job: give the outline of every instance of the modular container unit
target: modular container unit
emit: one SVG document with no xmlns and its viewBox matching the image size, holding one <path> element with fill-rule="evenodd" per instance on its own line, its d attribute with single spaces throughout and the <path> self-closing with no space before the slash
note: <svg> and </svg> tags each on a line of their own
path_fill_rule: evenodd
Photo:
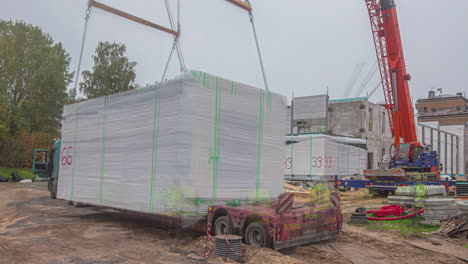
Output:
<svg viewBox="0 0 468 264">
<path fill-rule="evenodd" d="M 303 179 L 327 176 L 351 176 L 362 175 L 362 170 L 367 168 L 367 158 L 366 141 L 363 139 L 343 137 L 331 136 L 323 134 L 310 134 L 306 135 L 287 136 L 285 150 L 284 174 L 287 176 L 294 176 L 299 179 Z"/>
<path fill-rule="evenodd" d="M 91 204 L 148 213 L 179 213 L 183 216 L 192 213 L 206 214 L 208 205 L 234 199 L 246 200 L 276 198 L 283 190 L 283 168 L 286 103 L 285 97 L 271 92 L 197 71 L 188 71 L 175 79 L 155 86 L 137 89 L 66 106 L 63 113 L 60 176 L 58 183 L 58 198 Z"/>
</svg>

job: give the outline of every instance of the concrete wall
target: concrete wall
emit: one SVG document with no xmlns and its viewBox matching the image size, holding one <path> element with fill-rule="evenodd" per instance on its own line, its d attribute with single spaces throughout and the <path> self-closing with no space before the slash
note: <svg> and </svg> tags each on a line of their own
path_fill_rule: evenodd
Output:
<svg viewBox="0 0 468 264">
<path fill-rule="evenodd" d="M 331 134 L 338 135 L 349 136 L 366 139 L 367 143 L 368 153 L 372 153 L 372 159 L 367 162 L 369 168 L 377 168 L 377 165 L 382 159 L 385 154 L 390 154 L 391 148 L 393 141 L 387 113 L 384 107 L 370 102 L 366 99 L 360 100 L 329 100 L 329 130 Z"/>
<path fill-rule="evenodd" d="M 293 123 L 293 133 L 318 133 L 327 132 L 327 125 L 328 121 L 327 119 L 328 97 L 327 93 L 322 95 L 308 96 L 302 97 L 298 97 L 294 98 L 292 105 Z"/>
</svg>

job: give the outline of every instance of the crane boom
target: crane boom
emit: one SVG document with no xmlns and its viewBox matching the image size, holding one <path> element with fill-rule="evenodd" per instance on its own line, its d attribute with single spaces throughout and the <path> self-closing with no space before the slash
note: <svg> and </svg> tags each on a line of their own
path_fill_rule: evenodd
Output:
<svg viewBox="0 0 468 264">
<path fill-rule="evenodd" d="M 395 3 L 394 0 L 365 0 L 369 15 L 374 42 L 385 99 L 392 132 L 395 139 L 394 144 L 396 150 L 400 142 L 401 137 L 405 143 L 417 142 L 416 130 L 415 126 L 411 99 L 408 82 L 411 78 L 406 69 Z"/>
<path fill-rule="evenodd" d="M 442 185 L 446 186 L 453 185 L 451 181 L 439 182 L 440 177 L 438 152 L 427 145 L 421 145 L 417 140 L 416 131 L 408 82 L 411 78 L 406 69 L 397 15 L 394 0 L 364 0 L 367 6 L 377 58 L 389 119 L 394 141 L 395 151 L 391 159 L 380 162 L 377 169 L 371 168 L 362 172 L 367 180 L 341 180 L 335 179 L 335 186 L 351 186 L 359 188 L 365 187 L 383 194 L 396 191 L 399 186 L 403 186 L 419 184 L 428 185 Z M 404 141 L 399 143 L 401 137 Z M 376 87 L 371 93 L 375 91 Z"/>
</svg>

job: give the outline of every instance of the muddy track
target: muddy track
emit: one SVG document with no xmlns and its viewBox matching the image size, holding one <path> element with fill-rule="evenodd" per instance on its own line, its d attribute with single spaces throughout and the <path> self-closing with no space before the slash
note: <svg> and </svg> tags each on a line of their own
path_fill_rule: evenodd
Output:
<svg viewBox="0 0 468 264">
<path fill-rule="evenodd" d="M 206 260 L 201 257 L 204 249 L 205 239 L 202 234 L 191 232 L 181 232 L 174 234 L 173 230 L 164 227 L 150 219 L 139 216 L 125 214 L 114 210 L 91 207 L 78 208 L 69 205 L 64 201 L 52 200 L 47 192 L 45 183 L 30 183 L 28 184 L 0 184 L 0 263 L 36 263 L 59 264 L 65 263 L 82 264 L 145 263 L 237 263 L 212 256 Z M 272 264 L 281 263 L 366 263 L 366 259 L 359 256 L 369 255 L 369 263 L 464 263 L 460 260 L 444 255 L 431 253 L 408 245 L 379 240 L 369 235 L 361 234 L 359 228 L 342 233 L 337 239 L 318 244 L 307 245 L 282 250 L 278 252 L 270 249 L 260 249 L 243 246 L 246 250 L 242 262 Z M 359 202 L 357 198 L 350 200 L 348 211 Z M 357 256 L 349 256 L 350 252 L 357 252 Z M 370 249 L 373 253 L 369 254 Z"/>
</svg>

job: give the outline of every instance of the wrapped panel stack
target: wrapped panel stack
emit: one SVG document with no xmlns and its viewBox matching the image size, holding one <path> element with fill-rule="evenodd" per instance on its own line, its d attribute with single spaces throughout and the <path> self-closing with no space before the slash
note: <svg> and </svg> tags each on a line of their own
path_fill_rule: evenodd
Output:
<svg viewBox="0 0 468 264">
<path fill-rule="evenodd" d="M 286 100 L 284 96 L 197 71 L 189 71 L 172 80 L 159 85 L 134 90 L 69 105 L 64 108 L 62 127 L 61 158 L 58 187 L 58 198 L 134 211 L 153 213 L 176 212 L 204 212 L 208 205 L 234 199 L 246 200 L 276 198 L 282 191 L 285 123 L 286 117 Z"/>
<path fill-rule="evenodd" d="M 316 177 L 327 176 L 349 176 L 362 175 L 362 171 L 366 168 L 367 158 L 366 141 L 362 139 L 343 137 L 332 136 L 321 134 L 306 134 L 308 135 L 287 136 L 286 139 L 284 170 L 284 175 L 289 176 L 293 175 L 296 176 Z"/>
</svg>

